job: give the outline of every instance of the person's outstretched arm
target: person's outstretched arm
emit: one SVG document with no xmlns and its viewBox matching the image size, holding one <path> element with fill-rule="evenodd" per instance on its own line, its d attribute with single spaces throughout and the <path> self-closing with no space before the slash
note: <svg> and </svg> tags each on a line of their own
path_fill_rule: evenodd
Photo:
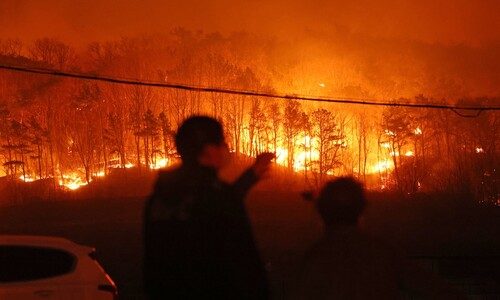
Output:
<svg viewBox="0 0 500 300">
<path fill-rule="evenodd" d="M 257 183 L 260 180 L 267 177 L 270 169 L 271 160 L 275 158 L 275 154 L 267 152 L 258 155 L 256 159 L 254 164 L 243 173 L 231 186 L 231 190 L 237 197 L 242 198 L 247 194 L 251 187 Z"/>
</svg>

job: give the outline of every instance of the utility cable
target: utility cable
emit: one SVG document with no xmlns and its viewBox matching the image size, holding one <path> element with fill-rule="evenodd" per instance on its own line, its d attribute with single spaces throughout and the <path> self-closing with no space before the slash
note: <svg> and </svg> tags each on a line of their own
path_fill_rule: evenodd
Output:
<svg viewBox="0 0 500 300">
<path fill-rule="evenodd" d="M 128 85 L 133 85 L 177 89 L 191 91 L 210 93 L 218 93 L 247 96 L 272 98 L 293 100 L 321 102 L 351 104 L 377 106 L 402 107 L 441 109 L 448 109 L 460 116 L 473 118 L 479 116 L 482 112 L 487 110 L 496 111 L 500 110 L 500 107 L 488 106 L 458 106 L 442 104 L 425 104 L 411 103 L 383 102 L 370 100 L 338 99 L 327 97 L 318 97 L 298 95 L 294 94 L 290 95 L 231 89 L 203 87 L 189 85 L 136 80 L 132 79 L 121 79 L 119 78 L 80 73 L 62 71 L 50 69 L 36 68 L 31 68 L 22 66 L 0 65 L 0 69 L 39 74 L 82 79 L 114 83 Z M 457 110 L 476 111 L 476 115 L 464 115 Z"/>
</svg>

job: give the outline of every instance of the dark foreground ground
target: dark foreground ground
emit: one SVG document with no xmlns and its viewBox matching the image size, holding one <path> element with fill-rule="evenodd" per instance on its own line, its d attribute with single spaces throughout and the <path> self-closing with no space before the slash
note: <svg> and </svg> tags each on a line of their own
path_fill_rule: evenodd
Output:
<svg viewBox="0 0 500 300">
<path fill-rule="evenodd" d="M 403 251 L 406 256 L 422 261 L 436 270 L 439 266 L 441 274 L 452 279 L 455 284 L 460 284 L 471 294 L 494 294 L 500 283 L 496 270 L 500 269 L 500 208 L 483 207 L 447 199 L 397 201 L 378 196 L 370 201 L 364 222 L 366 229 L 384 238 Z M 120 299 L 143 299 L 141 279 L 142 243 L 142 215 L 144 198 L 131 198 L 82 200 L 78 199 L 54 202 L 41 202 L 0 208 L 0 234 L 36 234 L 66 237 L 76 242 L 97 247 L 97 258 L 119 286 Z M 274 299 L 285 299 L 298 263 L 305 250 L 321 235 L 321 224 L 311 204 L 304 201 L 296 193 L 260 192 L 250 193 L 247 204 L 258 242 L 269 271 Z"/>
</svg>

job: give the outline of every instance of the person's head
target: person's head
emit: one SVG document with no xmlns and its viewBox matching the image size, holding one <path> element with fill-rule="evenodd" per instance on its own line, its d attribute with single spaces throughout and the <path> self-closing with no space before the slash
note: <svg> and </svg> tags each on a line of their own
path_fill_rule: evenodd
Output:
<svg viewBox="0 0 500 300">
<path fill-rule="evenodd" d="M 185 120 L 181 125 L 178 130 L 175 141 L 177 150 L 185 164 L 197 164 L 212 167 L 219 170 L 227 164 L 229 157 L 228 149 L 224 139 L 223 129 L 220 123 L 216 120 L 212 118 L 204 116 L 194 116 Z"/>
<path fill-rule="evenodd" d="M 325 184 L 316 203 L 316 207 L 326 226 L 339 225 L 353 225 L 357 224 L 359 218 L 365 206 L 365 197 L 363 188 L 361 184 L 352 178 L 348 177 L 343 177 L 329 182 Z"/>
</svg>

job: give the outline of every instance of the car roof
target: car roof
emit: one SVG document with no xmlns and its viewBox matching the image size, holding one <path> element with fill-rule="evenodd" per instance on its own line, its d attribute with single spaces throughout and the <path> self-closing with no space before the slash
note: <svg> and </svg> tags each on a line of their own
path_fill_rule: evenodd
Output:
<svg viewBox="0 0 500 300">
<path fill-rule="evenodd" d="M 95 251 L 95 248 L 78 244 L 65 238 L 50 236 L 26 235 L 0 235 L 0 245 L 17 246 L 24 246 L 45 247 L 61 249 L 75 253 L 85 255 Z"/>
</svg>

